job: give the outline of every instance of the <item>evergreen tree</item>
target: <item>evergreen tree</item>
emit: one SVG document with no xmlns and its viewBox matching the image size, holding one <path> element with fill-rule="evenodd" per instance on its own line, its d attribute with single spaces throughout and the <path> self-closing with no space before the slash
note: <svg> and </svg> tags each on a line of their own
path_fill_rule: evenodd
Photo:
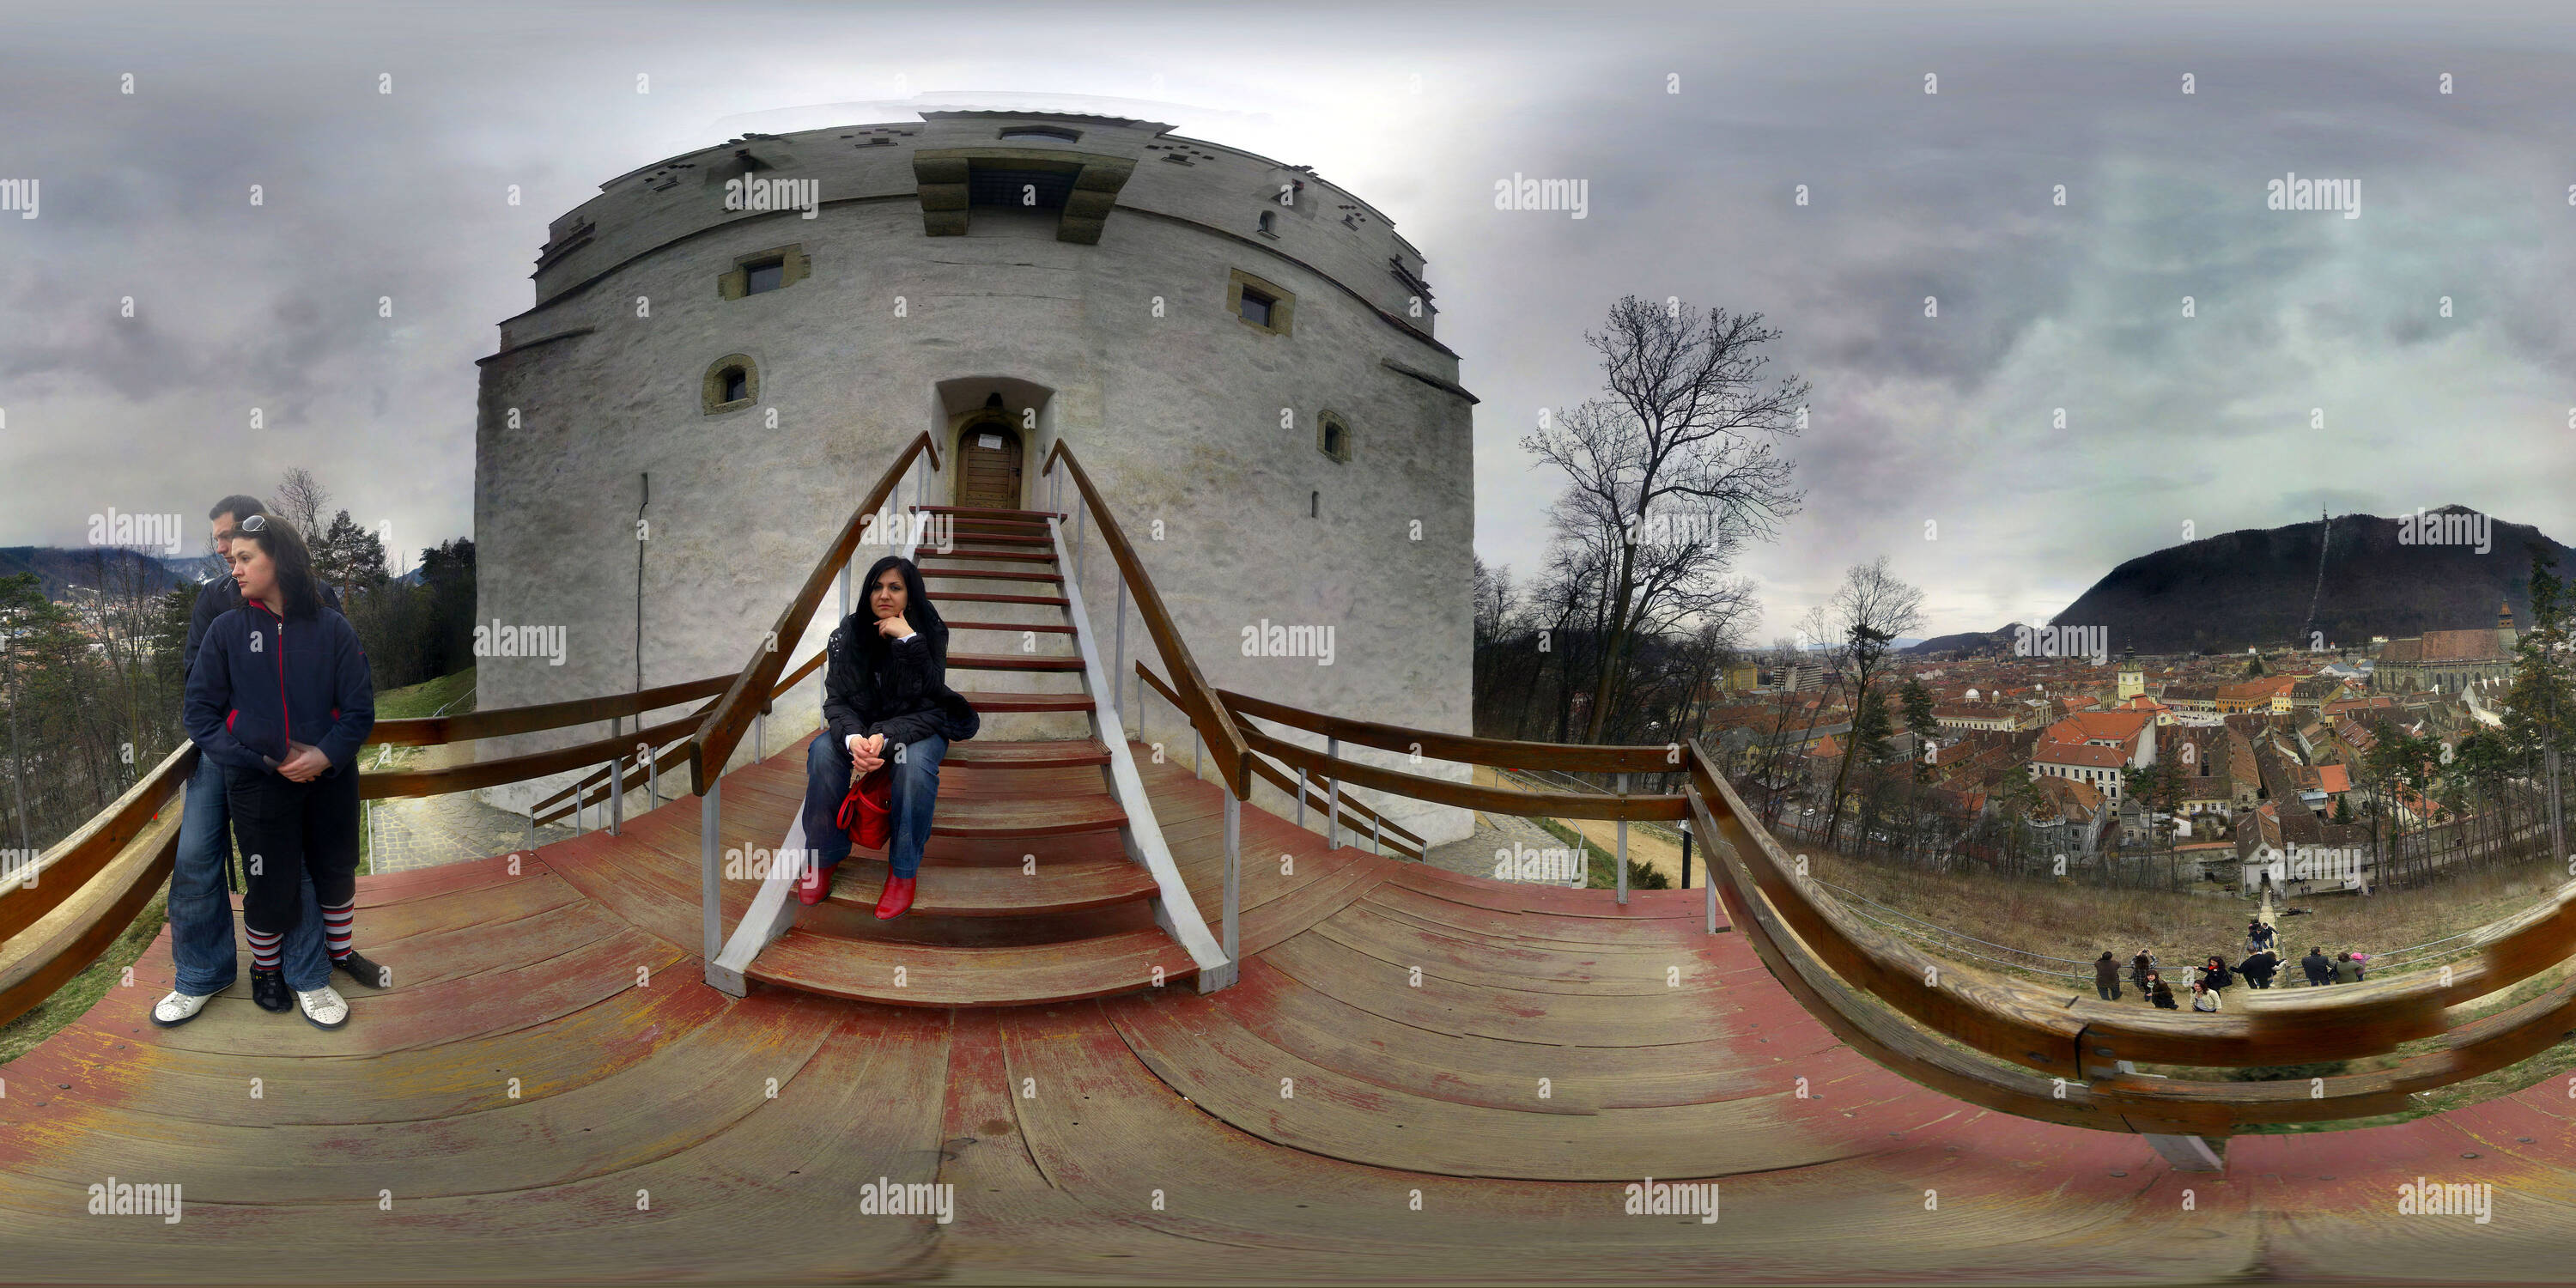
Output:
<svg viewBox="0 0 2576 1288">
<path fill-rule="evenodd" d="M 2567 856 L 2561 777 L 2566 753 L 2576 749 L 2576 682 L 2571 682 L 2571 628 L 2566 584 L 2552 573 L 2553 563 L 2536 543 L 2531 550 L 2530 598 L 2533 618 L 2530 629 L 2519 636 L 2513 682 L 2503 720 L 2503 736 L 2527 772 L 2539 779 L 2546 807 L 2553 856 Z"/>
<path fill-rule="evenodd" d="M 1906 727 L 1917 739 L 1918 749 L 1914 762 L 1914 773 L 1918 782 L 1929 779 L 1931 767 L 1924 752 L 1937 743 L 1939 728 L 1931 692 L 1918 677 L 1908 676 L 1902 690 L 1902 704 Z"/>
</svg>

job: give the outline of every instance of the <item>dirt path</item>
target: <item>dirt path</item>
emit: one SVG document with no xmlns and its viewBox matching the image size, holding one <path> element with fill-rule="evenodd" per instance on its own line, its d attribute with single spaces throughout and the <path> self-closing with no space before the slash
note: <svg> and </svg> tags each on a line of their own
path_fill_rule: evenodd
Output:
<svg viewBox="0 0 2576 1288">
<path fill-rule="evenodd" d="M 1663 874 L 1678 887 L 1681 875 L 1681 852 L 1678 843 L 1646 828 L 1633 826 L 1629 829 L 1628 854 L 1631 859 Z M 1558 823 L 1576 830 L 1608 853 L 1617 854 L 1617 824 L 1614 820 L 1560 819 Z M 1527 793 L 1535 789 L 1488 766 L 1476 766 L 1474 780 L 1477 785 Z M 1692 874 L 1695 882 L 1705 882 L 1695 841 Z"/>
</svg>

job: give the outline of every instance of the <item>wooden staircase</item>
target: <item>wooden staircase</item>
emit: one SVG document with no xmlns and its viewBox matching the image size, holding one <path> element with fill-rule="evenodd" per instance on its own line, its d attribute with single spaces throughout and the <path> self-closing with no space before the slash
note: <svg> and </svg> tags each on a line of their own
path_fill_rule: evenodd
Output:
<svg viewBox="0 0 2576 1288">
<path fill-rule="evenodd" d="M 911 1006 L 994 1006 L 1066 1001 L 1160 986 L 1193 977 L 1199 965 L 1157 916 L 1162 887 L 1138 854 L 1134 820 L 1114 789 L 1113 759 L 1082 654 L 1080 632 L 1045 512 L 921 505 L 954 528 L 951 548 L 921 547 L 916 562 L 951 631 L 947 681 L 984 717 L 978 738 L 951 748 L 943 762 L 936 819 L 909 914 L 887 923 L 872 914 L 890 868 L 882 851 L 855 851 L 837 870 L 828 900 L 798 913 L 795 926 L 761 951 L 743 973 L 750 979 L 827 996 Z"/>
</svg>

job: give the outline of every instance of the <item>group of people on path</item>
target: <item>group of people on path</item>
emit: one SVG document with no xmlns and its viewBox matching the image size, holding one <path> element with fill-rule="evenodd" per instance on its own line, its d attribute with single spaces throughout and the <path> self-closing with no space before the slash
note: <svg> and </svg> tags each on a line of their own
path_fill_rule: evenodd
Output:
<svg viewBox="0 0 2576 1288">
<path fill-rule="evenodd" d="M 2248 923 L 2245 957 L 2232 968 L 2222 955 L 2211 954 L 2196 968 L 2185 995 L 2178 995 L 2162 974 L 2156 954 L 2143 947 L 2128 962 L 2128 979 L 2154 1008 L 2180 1010 L 2187 995 L 2190 1010 L 2211 1014 L 2222 1010 L 2220 994 L 2240 979 L 2255 989 L 2270 989 L 2283 968 L 2275 929 L 2257 917 Z M 2330 961 L 2319 947 L 2313 947 L 2300 964 L 2308 985 L 2361 982 L 2367 955 L 2347 951 Z M 2097 994 L 2104 1001 L 2121 1000 L 2122 971 L 2110 951 L 2104 950 L 2093 964 Z"/>
</svg>

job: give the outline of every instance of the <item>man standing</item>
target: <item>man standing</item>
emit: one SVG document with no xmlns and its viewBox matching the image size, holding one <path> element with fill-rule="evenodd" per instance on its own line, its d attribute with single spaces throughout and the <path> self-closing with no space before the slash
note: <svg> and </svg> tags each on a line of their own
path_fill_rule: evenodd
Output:
<svg viewBox="0 0 2576 1288">
<path fill-rule="evenodd" d="M 168 903 L 176 987 L 155 1006 L 152 1017 L 156 1026 L 173 1027 L 193 1019 L 213 997 L 233 984 L 238 968 L 226 869 L 233 852 L 227 797 L 226 769 L 202 754 L 188 784 Z M 323 917 L 308 873 L 301 888 L 301 916 L 281 945 L 282 988 L 266 990 L 267 978 L 255 972 L 254 1002 L 266 1011 L 285 1012 L 294 1006 L 290 993 L 329 989 L 334 968 L 325 946 Z M 243 604 L 229 568 L 200 589 L 186 638 L 182 672 L 192 671 L 207 628 L 215 619 Z M 266 511 L 259 499 L 236 494 L 220 500 L 210 514 L 216 553 L 227 561 L 240 520 Z M 326 584 L 321 589 L 326 602 L 337 609 L 337 597 Z"/>
<path fill-rule="evenodd" d="M 2098 995 L 2101 1000 L 2116 1001 L 2120 999 L 2120 967 L 2109 950 L 2104 950 L 2094 964 L 2094 971 Z"/>
<path fill-rule="evenodd" d="M 2301 962 L 2308 984 L 2312 986 L 2323 986 L 2334 981 L 2334 963 L 2323 954 L 2321 946 L 2312 946 L 2311 952 Z"/>
</svg>

